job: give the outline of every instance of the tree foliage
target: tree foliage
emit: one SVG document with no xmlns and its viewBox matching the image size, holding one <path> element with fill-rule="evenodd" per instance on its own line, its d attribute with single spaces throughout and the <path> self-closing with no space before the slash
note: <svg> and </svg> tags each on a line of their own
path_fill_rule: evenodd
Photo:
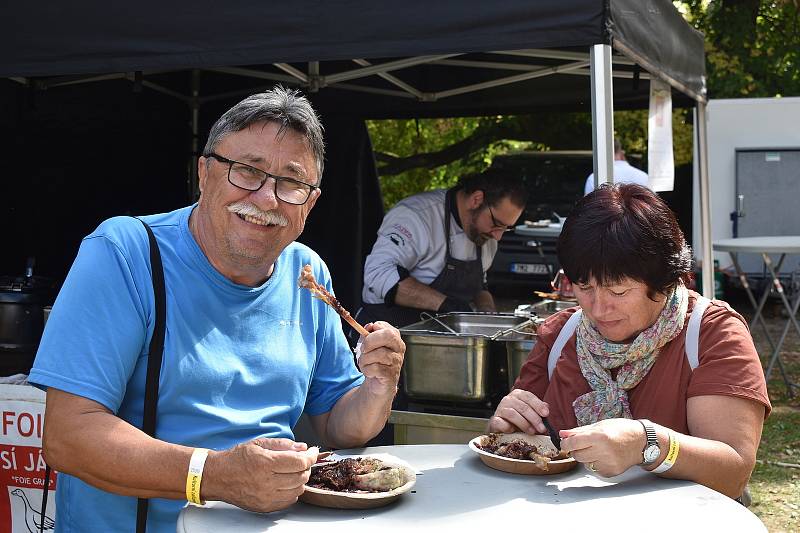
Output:
<svg viewBox="0 0 800 533">
<path fill-rule="evenodd" d="M 705 34 L 709 98 L 765 97 L 800 95 L 800 0 L 761 1 L 757 0 L 690 0 L 674 2 L 688 21 Z"/>
</svg>

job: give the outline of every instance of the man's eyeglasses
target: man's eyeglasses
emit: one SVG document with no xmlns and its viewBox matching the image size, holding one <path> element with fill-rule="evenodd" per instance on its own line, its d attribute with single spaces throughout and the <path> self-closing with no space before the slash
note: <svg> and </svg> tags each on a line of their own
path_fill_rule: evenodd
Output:
<svg viewBox="0 0 800 533">
<path fill-rule="evenodd" d="M 212 157 L 221 163 L 228 164 L 228 182 L 241 189 L 254 192 L 260 190 L 269 178 L 274 179 L 274 193 L 277 198 L 289 204 L 302 205 L 306 203 L 312 191 L 318 187 L 292 178 L 273 175 L 255 167 L 223 157 L 213 152 L 204 155 L 207 157 Z"/>
<path fill-rule="evenodd" d="M 511 231 L 515 229 L 515 225 L 511 224 L 505 224 L 497 220 L 494 215 L 490 205 L 487 204 L 488 211 L 489 211 L 494 229 L 500 229 L 505 232 L 507 231 Z"/>
</svg>

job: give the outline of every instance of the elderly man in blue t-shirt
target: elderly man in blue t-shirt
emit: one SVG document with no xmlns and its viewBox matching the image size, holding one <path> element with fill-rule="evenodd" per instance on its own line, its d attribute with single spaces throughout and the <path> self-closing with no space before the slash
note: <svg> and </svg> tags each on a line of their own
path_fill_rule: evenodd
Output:
<svg viewBox="0 0 800 533">
<path fill-rule="evenodd" d="M 317 457 L 317 450 L 294 440 L 292 429 L 304 410 L 323 443 L 337 447 L 359 446 L 383 429 L 394 397 L 405 348 L 398 331 L 385 323 L 368 324 L 357 368 L 335 311 L 296 284 L 302 267 L 309 263 L 319 284 L 332 291 L 328 268 L 311 249 L 295 241 L 319 195 L 324 151 L 321 124 L 307 100 L 294 91 L 277 88 L 245 99 L 224 114 L 213 127 L 198 167 L 201 196 L 197 204 L 169 213 L 142 217 L 153 231 L 162 258 L 166 293 L 166 323 L 155 439 L 142 431 L 146 370 L 156 316 L 147 230 L 136 218 L 118 217 L 105 221 L 84 241 L 51 313 L 29 380 L 47 391 L 44 449 L 47 462 L 59 471 L 56 523 L 60 531 L 133 531 L 137 498 L 150 498 L 146 531 L 175 532 L 177 514 L 187 499 L 222 500 L 255 511 L 277 511 L 295 502 Z"/>
</svg>

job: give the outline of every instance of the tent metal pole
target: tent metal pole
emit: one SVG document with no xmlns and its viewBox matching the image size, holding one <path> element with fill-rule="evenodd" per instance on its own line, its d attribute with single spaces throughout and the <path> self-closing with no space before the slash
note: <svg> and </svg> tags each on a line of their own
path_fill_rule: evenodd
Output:
<svg viewBox="0 0 800 533">
<path fill-rule="evenodd" d="M 706 102 L 701 101 L 697 103 L 696 127 L 698 148 L 699 189 L 700 199 L 699 203 L 700 211 L 700 244 L 702 248 L 702 254 L 701 277 L 704 297 L 713 298 L 715 290 L 714 283 L 713 253 L 711 231 L 710 187 L 708 167 L 708 146 L 707 141 Z"/>
<path fill-rule="evenodd" d="M 432 64 L 459 67 L 472 68 L 525 71 L 528 72 L 537 71 L 548 67 L 538 64 L 498 62 L 496 61 L 481 61 L 449 59 L 432 62 Z M 634 72 L 630 71 L 614 70 L 611 75 L 615 78 L 625 78 L 630 79 L 634 78 Z M 578 70 L 569 70 L 558 72 L 558 74 L 564 74 L 590 76 L 592 72 L 588 69 L 582 69 Z M 640 79 L 649 80 L 651 76 L 646 71 L 639 74 Z"/>
<path fill-rule="evenodd" d="M 511 56 L 556 59 L 570 61 L 585 59 L 585 53 L 579 52 L 571 52 L 548 49 L 527 49 L 525 50 L 514 50 L 487 52 L 491 54 L 509 55 Z M 621 65 L 633 65 L 637 64 L 635 60 L 627 57 L 618 55 L 612 58 L 613 63 Z"/>
<path fill-rule="evenodd" d="M 590 56 L 593 147 L 593 161 L 595 188 L 602 182 L 613 182 L 613 97 L 612 74 L 612 50 L 610 45 L 596 44 L 591 47 Z"/>
<path fill-rule="evenodd" d="M 192 135 L 188 190 L 191 202 L 196 201 L 199 197 L 198 169 L 199 151 L 199 113 L 200 101 L 199 97 L 200 91 L 200 71 L 194 68 L 191 75 L 191 97 L 190 102 Z"/>
<path fill-rule="evenodd" d="M 570 63 L 552 67 L 548 67 L 535 71 L 502 78 L 490 81 L 473 84 L 457 88 L 434 93 L 434 101 L 449 97 L 490 88 L 516 83 L 527 80 L 544 77 L 572 70 L 584 68 L 588 65 L 586 60 Z"/>
<path fill-rule="evenodd" d="M 421 100 L 423 99 L 423 93 L 409 84 L 390 74 L 386 73 L 377 73 L 378 76 L 396 86 L 402 89 Z M 372 66 L 371 62 L 359 58 L 358 58 L 351 60 L 361 66 Z"/>
</svg>

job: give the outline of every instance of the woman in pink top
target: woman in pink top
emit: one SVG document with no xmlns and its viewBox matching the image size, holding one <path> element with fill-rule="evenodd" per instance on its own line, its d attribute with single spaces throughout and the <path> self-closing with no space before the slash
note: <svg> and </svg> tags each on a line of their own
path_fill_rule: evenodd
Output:
<svg viewBox="0 0 800 533">
<path fill-rule="evenodd" d="M 545 433 L 544 416 L 560 431 L 562 449 L 602 476 L 615 476 L 636 465 L 663 476 L 695 481 L 735 498 L 741 496 L 752 471 L 765 417 L 771 409 L 759 360 L 745 321 L 723 301 L 708 301 L 686 287 L 691 269 L 691 254 L 672 212 L 657 195 L 640 185 L 621 184 L 602 187 L 580 200 L 566 221 L 558 243 L 559 259 L 580 306 L 551 316 L 540 328 L 538 339 L 511 393 L 502 400 L 489 423 L 489 431 Z"/>
</svg>

